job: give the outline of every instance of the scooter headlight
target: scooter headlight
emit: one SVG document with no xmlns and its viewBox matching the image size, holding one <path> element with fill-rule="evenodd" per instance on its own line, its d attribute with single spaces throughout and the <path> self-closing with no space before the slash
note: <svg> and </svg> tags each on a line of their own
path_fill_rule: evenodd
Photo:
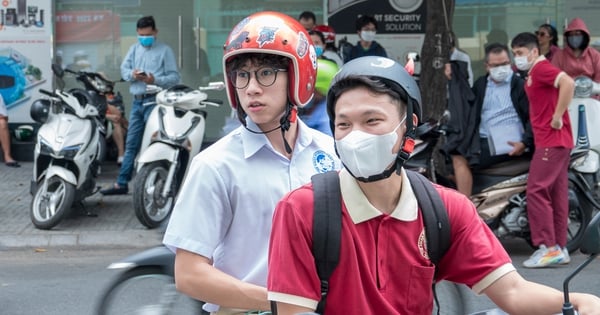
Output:
<svg viewBox="0 0 600 315">
<path fill-rule="evenodd" d="M 48 141 L 46 141 L 43 137 L 39 136 L 40 150 L 40 154 L 43 155 L 52 155 L 53 153 L 53 151 Z"/>
<path fill-rule="evenodd" d="M 76 144 L 78 145 L 74 145 L 63 148 L 58 154 L 60 157 L 65 158 L 63 159 L 73 160 L 77 154 L 83 146 L 83 144 Z"/>
</svg>

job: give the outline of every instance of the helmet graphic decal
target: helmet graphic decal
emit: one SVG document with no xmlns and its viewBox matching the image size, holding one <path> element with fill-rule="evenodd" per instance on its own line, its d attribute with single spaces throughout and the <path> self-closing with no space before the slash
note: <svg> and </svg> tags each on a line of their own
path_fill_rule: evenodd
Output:
<svg viewBox="0 0 600 315">
<path fill-rule="evenodd" d="M 227 51 L 239 49 L 241 48 L 244 41 L 245 41 L 249 34 L 249 32 L 245 31 L 240 34 L 234 39 L 230 41 L 228 45 L 226 46 L 225 51 Z"/>
<path fill-rule="evenodd" d="M 277 27 L 264 27 L 260 29 L 259 34 L 256 40 L 256 41 L 259 45 L 259 48 L 261 48 L 266 44 L 270 43 L 274 43 L 276 34 L 279 28 Z"/>
<path fill-rule="evenodd" d="M 304 58 L 308 50 L 309 44 L 307 38 L 304 33 L 300 32 L 299 34 L 298 32 L 298 43 L 297 47 L 296 52 L 300 58 Z"/>
<path fill-rule="evenodd" d="M 394 66 L 395 62 L 393 60 L 386 58 L 377 58 L 377 60 L 372 62 L 371 61 L 371 66 L 381 68 L 389 68 L 393 66 Z"/>
</svg>

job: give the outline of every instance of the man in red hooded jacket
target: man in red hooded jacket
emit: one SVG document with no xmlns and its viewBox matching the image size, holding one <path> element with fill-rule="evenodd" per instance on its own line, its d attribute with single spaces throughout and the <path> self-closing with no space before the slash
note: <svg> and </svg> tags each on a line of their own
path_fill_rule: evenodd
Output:
<svg viewBox="0 0 600 315">
<path fill-rule="evenodd" d="M 552 63 L 573 78 L 583 75 L 589 77 L 595 82 L 600 82 L 600 52 L 590 46 L 590 34 L 588 29 L 583 20 L 579 18 L 574 18 L 568 25 L 564 32 L 564 46 L 552 59 Z"/>
</svg>

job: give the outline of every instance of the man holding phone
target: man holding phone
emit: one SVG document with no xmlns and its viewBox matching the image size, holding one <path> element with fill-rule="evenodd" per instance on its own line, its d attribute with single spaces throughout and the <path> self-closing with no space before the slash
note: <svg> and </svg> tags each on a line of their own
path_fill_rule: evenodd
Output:
<svg viewBox="0 0 600 315">
<path fill-rule="evenodd" d="M 130 91 L 133 95 L 133 103 L 130 113 L 129 127 L 127 133 L 124 156 L 117 182 L 111 187 L 100 191 L 104 195 L 119 195 L 128 193 L 128 183 L 131 179 L 133 172 L 134 160 L 140 148 L 146 122 L 152 110 L 156 104 L 155 94 L 146 93 L 146 85 L 151 84 L 167 88 L 180 82 L 180 75 L 177 68 L 175 56 L 171 48 L 164 43 L 156 41 L 157 30 L 153 16 L 144 16 L 137 21 L 138 43 L 131 46 L 121 65 L 121 75 L 124 80 L 131 82 Z"/>
</svg>

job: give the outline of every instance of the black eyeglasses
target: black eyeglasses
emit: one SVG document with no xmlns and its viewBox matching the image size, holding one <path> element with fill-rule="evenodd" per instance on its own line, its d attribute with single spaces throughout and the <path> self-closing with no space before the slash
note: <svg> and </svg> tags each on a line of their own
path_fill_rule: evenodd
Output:
<svg viewBox="0 0 600 315">
<path fill-rule="evenodd" d="M 274 84 L 276 80 L 278 72 L 287 72 L 287 69 L 277 69 L 269 67 L 265 67 L 254 71 L 236 70 L 231 71 L 229 75 L 231 82 L 235 88 L 240 89 L 246 88 L 249 84 L 251 77 L 251 73 L 254 73 L 254 76 L 259 84 L 264 87 L 268 87 Z"/>
</svg>

